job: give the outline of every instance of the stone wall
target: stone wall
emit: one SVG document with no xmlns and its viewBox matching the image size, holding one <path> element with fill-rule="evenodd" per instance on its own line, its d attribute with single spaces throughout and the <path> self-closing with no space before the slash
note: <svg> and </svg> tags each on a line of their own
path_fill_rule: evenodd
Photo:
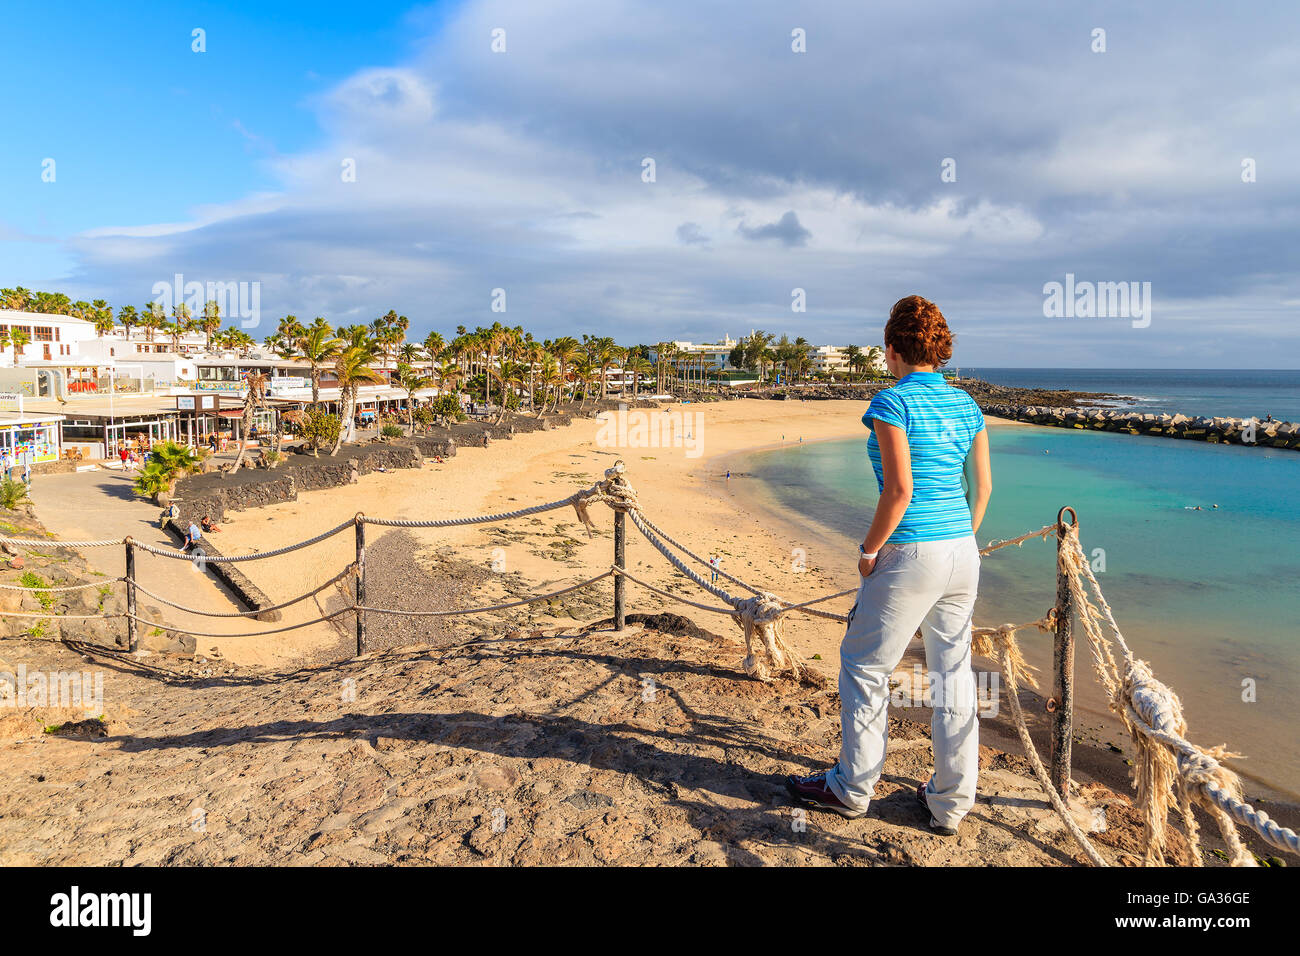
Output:
<svg viewBox="0 0 1300 956">
<path fill-rule="evenodd" d="M 262 612 L 254 616 L 257 621 L 274 622 L 282 620 L 282 612 L 278 610 L 266 611 L 262 609 L 273 607 L 275 602 L 251 581 L 243 572 L 238 564 L 224 563 L 209 563 L 204 566 L 213 573 L 243 606 L 245 610 Z M 167 530 L 177 541 L 178 548 L 184 543 L 189 522 L 182 519 L 183 523 L 168 521 Z M 220 557 L 224 555 L 212 540 L 211 536 L 204 536 L 200 547 L 204 554 L 210 557 Z"/>
<path fill-rule="evenodd" d="M 1254 421 L 1254 441 L 1250 441 L 1249 420 L 1214 417 L 1191 417 L 1182 415 L 1143 413 L 1113 409 L 1089 409 L 996 403 L 981 403 L 982 411 L 994 416 L 1048 426 L 1116 432 L 1131 434 L 1279 448 L 1300 449 L 1300 423 Z"/>
<path fill-rule="evenodd" d="M 422 467 L 424 458 L 439 454 L 454 454 L 455 442 L 449 439 L 422 440 L 345 446 L 337 457 L 298 454 L 287 456 L 285 463 L 274 469 L 245 469 L 228 476 L 218 473 L 189 476 L 179 481 L 175 494 L 183 528 L 191 521 L 197 522 L 205 515 L 219 522 L 228 512 L 246 510 L 283 502 L 295 501 L 300 492 L 330 488 L 354 483 L 357 477 L 371 472 Z"/>
</svg>

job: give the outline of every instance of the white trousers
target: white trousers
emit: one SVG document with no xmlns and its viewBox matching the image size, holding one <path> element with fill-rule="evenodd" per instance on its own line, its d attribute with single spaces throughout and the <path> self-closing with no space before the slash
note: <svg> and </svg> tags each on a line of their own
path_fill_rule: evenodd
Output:
<svg viewBox="0 0 1300 956">
<path fill-rule="evenodd" d="M 886 544 L 871 575 L 863 580 L 842 641 L 840 680 L 842 743 L 839 764 L 827 774 L 827 786 L 850 808 L 866 810 L 884 766 L 888 726 L 889 679 L 919 627 L 923 637 L 933 703 L 931 728 L 934 773 L 927 785 L 928 804 L 936 823 L 954 827 L 974 805 L 978 767 L 978 727 L 975 685 L 970 663 L 972 615 L 978 586 L 980 560 L 974 536 L 944 541 Z"/>
</svg>

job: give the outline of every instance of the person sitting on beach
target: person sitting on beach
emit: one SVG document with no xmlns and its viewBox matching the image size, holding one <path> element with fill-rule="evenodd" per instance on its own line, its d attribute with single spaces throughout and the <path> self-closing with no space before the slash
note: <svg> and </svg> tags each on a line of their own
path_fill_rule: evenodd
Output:
<svg viewBox="0 0 1300 956">
<path fill-rule="evenodd" d="M 916 631 L 921 630 L 935 703 L 930 727 L 935 772 L 915 793 L 933 832 L 950 837 L 974 804 L 978 769 L 978 728 L 974 676 L 971 669 L 971 625 L 981 562 L 974 534 L 982 522 L 992 488 L 988 440 L 982 413 L 968 392 L 950 386 L 936 369 L 952 358 L 952 335 L 937 305 L 918 296 L 909 296 L 894 304 L 884 331 L 885 362 L 898 382 L 875 395 L 862 420 L 871 433 L 866 446 L 880 493 L 872 522 L 858 553 L 861 582 L 840 649 L 841 745 L 838 764 L 825 772 L 786 778 L 792 797 L 805 804 L 852 818 L 865 816 L 885 763 L 890 677 Z"/>
<path fill-rule="evenodd" d="M 182 551 L 188 554 L 191 550 L 196 549 L 202 537 L 202 531 L 192 521 L 189 526 L 187 536 Z"/>
<path fill-rule="evenodd" d="M 200 522 L 202 531 L 206 533 L 218 532 L 222 531 L 215 524 L 208 515 L 204 515 Z"/>
</svg>

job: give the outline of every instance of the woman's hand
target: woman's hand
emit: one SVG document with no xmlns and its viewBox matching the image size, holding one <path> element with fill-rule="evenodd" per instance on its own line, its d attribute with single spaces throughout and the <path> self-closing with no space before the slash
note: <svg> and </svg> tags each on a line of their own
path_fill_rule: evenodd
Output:
<svg viewBox="0 0 1300 956">
<path fill-rule="evenodd" d="M 872 572 L 878 560 L 878 556 L 869 556 L 862 555 L 859 560 L 858 569 L 861 577 L 868 577 Z"/>
</svg>

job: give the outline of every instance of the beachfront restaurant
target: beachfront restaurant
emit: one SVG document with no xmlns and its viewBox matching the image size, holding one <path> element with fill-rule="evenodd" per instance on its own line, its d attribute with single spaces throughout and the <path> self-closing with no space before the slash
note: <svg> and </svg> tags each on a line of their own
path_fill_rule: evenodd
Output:
<svg viewBox="0 0 1300 956">
<path fill-rule="evenodd" d="M 34 465 L 44 462 L 58 461 L 62 455 L 62 450 L 59 424 L 65 416 L 54 414 L 0 413 L 0 461 L 6 469 L 29 464 Z"/>
<path fill-rule="evenodd" d="M 162 396 L 111 400 L 108 395 L 71 401 L 63 406 L 62 444 L 72 457 L 86 459 L 116 458 L 122 446 L 145 455 L 156 442 L 178 440 L 179 428 L 173 398 Z"/>
</svg>

